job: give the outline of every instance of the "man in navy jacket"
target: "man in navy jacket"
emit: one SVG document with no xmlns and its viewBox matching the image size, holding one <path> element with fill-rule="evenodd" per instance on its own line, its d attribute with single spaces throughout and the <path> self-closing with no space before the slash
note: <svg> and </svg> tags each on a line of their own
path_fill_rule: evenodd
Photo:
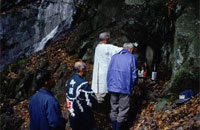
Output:
<svg viewBox="0 0 200 130">
<path fill-rule="evenodd" d="M 72 130 L 91 130 L 95 128 L 95 121 L 93 115 L 92 110 L 96 105 L 97 103 L 95 95 L 91 88 L 89 87 L 88 82 L 83 79 L 84 74 L 85 76 L 86 70 L 86 65 L 84 62 L 80 61 L 78 62 L 76 62 L 74 66 L 75 74 L 69 79 L 68 80 L 66 84 L 66 96 L 67 104 L 69 115 L 69 120 Z"/>
<path fill-rule="evenodd" d="M 107 78 L 108 90 L 111 94 L 110 100 L 111 106 L 111 111 L 110 116 L 112 123 L 113 130 L 119 130 L 122 124 L 126 122 L 128 116 L 128 112 L 130 108 L 130 95 L 132 92 L 137 83 L 137 58 L 132 54 L 133 48 L 133 44 L 131 43 L 125 43 L 123 46 L 124 49 L 118 53 L 113 56 L 112 56 L 110 64 L 108 70 Z"/>
<path fill-rule="evenodd" d="M 55 82 L 51 75 L 50 71 L 46 70 L 37 70 L 35 79 L 38 86 L 40 88 L 37 93 L 32 96 L 30 100 L 29 108 L 30 120 L 30 130 L 64 130 L 66 122 L 61 113 L 60 107 L 58 102 L 53 95 L 50 90 L 53 86 L 54 87 Z"/>
</svg>

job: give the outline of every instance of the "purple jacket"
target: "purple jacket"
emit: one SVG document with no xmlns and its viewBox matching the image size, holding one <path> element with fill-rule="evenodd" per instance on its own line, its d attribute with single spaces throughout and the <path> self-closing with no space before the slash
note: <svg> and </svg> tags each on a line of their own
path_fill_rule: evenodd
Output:
<svg viewBox="0 0 200 130">
<path fill-rule="evenodd" d="M 132 90 L 133 90 L 135 85 L 137 85 L 137 67 L 138 65 L 137 58 L 127 50 L 125 49 L 123 49 L 123 50 L 113 56 L 112 57 L 108 70 L 107 79 L 108 92 L 113 92 L 127 94 L 131 94 Z"/>
</svg>

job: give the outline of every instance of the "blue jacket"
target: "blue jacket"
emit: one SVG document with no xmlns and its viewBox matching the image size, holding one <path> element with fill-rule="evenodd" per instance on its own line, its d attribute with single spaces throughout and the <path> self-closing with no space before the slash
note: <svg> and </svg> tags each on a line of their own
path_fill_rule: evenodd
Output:
<svg viewBox="0 0 200 130">
<path fill-rule="evenodd" d="M 121 93 L 126 94 L 131 94 L 132 90 L 133 90 L 135 85 L 137 85 L 137 67 L 138 65 L 137 58 L 127 50 L 125 49 L 123 49 L 123 50 L 113 56 L 112 56 L 110 64 L 108 69 L 107 80 L 108 91 L 111 92 Z"/>
<path fill-rule="evenodd" d="M 66 92 L 67 106 L 68 108 L 70 125 L 72 129 L 81 130 L 87 130 L 93 128 L 95 125 L 94 116 L 93 118 L 92 108 L 94 108 L 95 107 L 97 103 L 96 98 L 94 93 L 91 89 L 88 84 L 89 83 L 84 80 L 83 80 L 81 76 L 77 74 L 75 74 L 67 81 L 66 86 Z"/>
<path fill-rule="evenodd" d="M 61 112 L 58 101 L 55 98 L 51 92 L 45 89 L 40 88 L 38 92 L 31 97 L 29 105 L 30 123 L 30 130 L 64 130 L 65 128 L 65 120 L 62 115 Z"/>
</svg>

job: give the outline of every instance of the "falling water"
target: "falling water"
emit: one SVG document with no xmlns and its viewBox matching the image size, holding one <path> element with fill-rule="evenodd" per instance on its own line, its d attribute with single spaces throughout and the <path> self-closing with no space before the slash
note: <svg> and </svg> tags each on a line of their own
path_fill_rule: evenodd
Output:
<svg viewBox="0 0 200 130">
<path fill-rule="evenodd" d="M 77 1 L 77 3 L 73 3 L 75 2 L 72 0 L 66 0 L 62 2 L 66 3 L 62 5 L 61 4 L 62 10 L 62 15 L 63 13 L 62 18 L 66 21 L 64 22 L 68 24 L 66 25 L 70 25 L 68 27 L 66 26 L 65 28 L 69 29 L 73 20 L 73 14 L 74 14 L 76 10 L 74 8 L 75 5 L 73 4 L 77 4 L 81 1 Z M 47 42 L 53 38 L 54 38 L 54 37 L 58 32 L 60 29 L 58 24 L 56 27 L 51 30 L 53 31 L 49 31 L 51 32 L 45 36 L 42 40 L 37 43 L 34 43 L 36 44 L 32 47 L 34 48 L 33 52 L 36 52 L 42 50 L 45 46 Z M 49 14 L 51 12 L 52 8 L 49 8 L 49 11 L 47 8 L 46 13 Z M 43 19 L 42 17 L 44 16 L 40 15 L 38 17 L 42 19 Z M 62 22 L 61 23 L 62 25 Z"/>
<path fill-rule="evenodd" d="M 35 52 L 42 50 L 47 42 L 49 40 L 54 37 L 54 35 L 57 33 L 58 27 L 57 25 L 56 28 L 53 29 L 47 36 L 42 39 L 39 43 L 35 44 L 34 51 Z"/>
</svg>

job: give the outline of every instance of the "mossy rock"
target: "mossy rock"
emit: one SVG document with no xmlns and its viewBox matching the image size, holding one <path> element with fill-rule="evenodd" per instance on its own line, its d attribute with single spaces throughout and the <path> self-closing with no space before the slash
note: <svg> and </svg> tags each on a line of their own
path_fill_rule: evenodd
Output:
<svg viewBox="0 0 200 130">
<path fill-rule="evenodd" d="M 65 100 L 66 91 L 65 84 L 67 79 L 63 78 L 59 80 L 56 84 L 52 90 L 52 91 L 54 94 L 56 98 L 59 102 L 59 103 L 63 103 Z"/>
<path fill-rule="evenodd" d="M 171 93 L 174 98 L 177 98 L 180 92 L 183 91 L 187 89 L 191 89 L 194 93 L 195 94 L 199 93 L 199 67 L 193 67 L 189 66 L 191 67 L 182 66 L 184 67 L 180 68 L 172 78 L 171 83 L 169 86 L 168 90 L 164 92 L 166 93 L 164 94 Z"/>
<path fill-rule="evenodd" d="M 19 61 L 18 61 L 17 65 L 18 64 L 20 68 L 24 68 L 27 63 L 28 60 L 27 59 L 23 59 Z"/>
<path fill-rule="evenodd" d="M 155 106 L 155 111 L 158 111 L 162 109 L 167 110 L 169 108 L 167 106 L 169 105 L 167 104 L 169 101 L 169 99 L 165 98 L 163 98 L 161 99 L 157 102 L 156 108 Z"/>
</svg>

